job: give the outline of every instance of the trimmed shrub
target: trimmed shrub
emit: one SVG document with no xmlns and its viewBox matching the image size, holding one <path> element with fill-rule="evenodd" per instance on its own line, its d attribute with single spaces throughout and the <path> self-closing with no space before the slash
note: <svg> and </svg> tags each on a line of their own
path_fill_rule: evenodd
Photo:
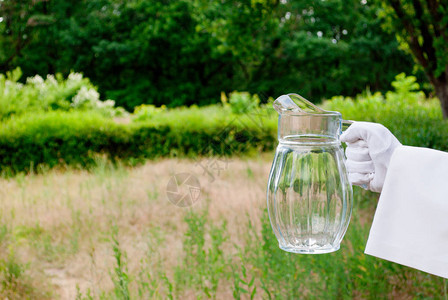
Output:
<svg viewBox="0 0 448 300">
<path fill-rule="evenodd" d="M 86 167 L 94 163 L 97 156 L 102 155 L 114 160 L 119 159 L 131 164 L 147 159 L 170 156 L 195 157 L 202 155 L 230 155 L 241 154 L 256 150 L 263 151 L 274 149 L 276 124 L 269 119 L 262 119 L 263 124 L 257 124 L 252 116 L 244 115 L 233 118 L 224 114 L 222 118 L 197 118 L 203 113 L 199 109 L 188 115 L 184 110 L 174 111 L 170 118 L 161 118 L 148 122 L 138 122 L 127 124 L 119 124 L 95 112 L 65 112 L 55 111 L 42 114 L 27 114 L 20 117 L 14 117 L 3 123 L 0 129 L 0 170 L 15 172 L 37 169 L 41 166 L 71 165 L 77 167 Z"/>
<path fill-rule="evenodd" d="M 225 106 L 217 105 L 199 108 L 195 106 L 188 108 L 167 109 L 150 106 L 144 106 L 137 110 L 130 123 L 118 123 L 96 110 L 84 111 L 44 111 L 30 112 L 12 116 L 2 123 L 0 130 L 0 170 L 14 172 L 25 171 L 42 166 L 53 167 L 59 165 L 69 165 L 77 167 L 86 167 L 94 163 L 97 156 L 105 156 L 113 161 L 119 159 L 131 164 L 159 157 L 191 157 L 214 155 L 238 155 L 251 152 L 272 150 L 276 146 L 277 114 L 270 105 L 261 107 L 255 106 L 245 113 L 241 110 L 234 114 L 225 102 Z M 322 105 L 327 109 L 340 111 L 345 119 L 382 123 L 392 131 L 403 144 L 431 148 L 448 151 L 448 122 L 443 120 L 438 101 L 434 99 L 425 99 L 413 77 L 399 75 L 393 84 L 395 91 L 388 92 L 385 96 L 379 93 L 372 94 L 368 92 L 355 98 L 334 97 Z"/>
<path fill-rule="evenodd" d="M 360 95 L 353 99 L 348 97 L 337 96 L 324 103 L 325 109 L 340 111 L 345 119 L 374 122 L 380 123 L 386 126 L 399 139 L 402 144 L 406 145 L 431 148 L 446 151 L 448 151 L 448 121 L 443 119 L 438 99 L 426 99 L 423 93 L 419 90 L 419 86 L 416 82 L 416 78 L 412 76 L 407 77 L 401 73 L 392 84 L 396 91 L 387 92 L 385 96 L 380 93 L 371 94 L 368 90 L 365 94 Z"/>
</svg>

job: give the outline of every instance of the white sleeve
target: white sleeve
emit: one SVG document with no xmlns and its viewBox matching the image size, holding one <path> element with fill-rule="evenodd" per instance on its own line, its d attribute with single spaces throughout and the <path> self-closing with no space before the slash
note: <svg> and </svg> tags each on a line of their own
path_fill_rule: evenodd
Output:
<svg viewBox="0 0 448 300">
<path fill-rule="evenodd" d="M 448 153 L 424 148 L 402 146 L 397 148 L 392 156 L 367 243 L 365 253 L 371 255 L 420 270 L 435 275 L 448 278 Z"/>
</svg>

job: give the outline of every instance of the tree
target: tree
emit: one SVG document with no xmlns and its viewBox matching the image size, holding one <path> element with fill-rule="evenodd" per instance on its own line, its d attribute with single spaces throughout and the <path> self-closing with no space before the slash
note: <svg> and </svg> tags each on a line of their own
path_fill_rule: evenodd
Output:
<svg viewBox="0 0 448 300">
<path fill-rule="evenodd" d="M 395 32 L 399 40 L 413 56 L 418 64 L 422 67 L 431 84 L 434 88 L 436 94 L 440 101 L 444 119 L 448 117 L 448 0 L 388 0 L 382 1 L 383 15 L 387 21 L 386 26 Z"/>
<path fill-rule="evenodd" d="M 129 110 L 143 103 L 172 106 L 199 104 L 203 105 L 218 102 L 220 93 L 241 90 L 274 97 L 287 92 L 297 92 L 315 101 L 338 94 L 350 96 L 362 91 L 368 86 L 373 90 L 387 90 L 396 73 L 411 72 L 413 65 L 412 58 L 399 49 L 394 35 L 381 30 L 381 21 L 377 17 L 377 8 L 364 1 L 354 0 L 223 0 L 217 1 L 200 0 L 0 0 L 0 73 L 21 66 L 24 77 L 58 72 L 67 75 L 71 70 L 84 73 L 98 88 L 103 97 L 116 100 L 117 104 Z"/>
<path fill-rule="evenodd" d="M 400 50 L 394 36 L 381 30 L 381 22 L 377 16 L 377 9 L 368 3 L 357 0 L 333 0 L 329 1 L 315 0 L 302 0 L 300 1 L 287 1 L 283 6 L 282 16 L 283 25 L 280 34 L 280 47 L 271 53 L 278 53 L 274 59 L 274 70 L 266 70 L 271 74 L 285 74 L 275 85 L 281 87 L 289 81 L 290 89 L 299 91 L 312 99 L 318 99 L 338 94 L 353 95 L 361 92 L 368 86 L 373 90 L 387 90 L 398 70 L 411 72 L 412 66 L 412 60 Z"/>
<path fill-rule="evenodd" d="M 411 72 L 413 63 L 411 57 L 399 49 L 394 35 L 383 31 L 377 13 L 377 7 L 358 0 L 302 0 L 298 1 L 246 0 L 224 0 L 220 1 L 194 0 L 202 5 L 198 11 L 205 16 L 201 29 L 210 32 L 216 39 L 217 44 L 216 51 L 230 51 L 238 66 L 236 74 L 245 74 L 236 81 L 236 88 L 274 96 L 287 92 L 297 92 L 314 101 L 338 94 L 353 95 L 362 91 L 368 86 L 375 91 L 388 89 L 391 81 L 399 72 Z"/>
<path fill-rule="evenodd" d="M 0 73 L 15 68 L 14 60 L 21 55 L 22 51 L 28 47 L 33 41 L 36 31 L 43 27 L 44 27 L 53 22 L 52 18 L 47 16 L 36 8 L 40 4 L 45 11 L 47 2 L 44 0 L 37 1 L 27 0 L 20 1 L 12 0 L 4 0 L 0 2 L 0 32 L 1 36 L 0 41 Z"/>
</svg>

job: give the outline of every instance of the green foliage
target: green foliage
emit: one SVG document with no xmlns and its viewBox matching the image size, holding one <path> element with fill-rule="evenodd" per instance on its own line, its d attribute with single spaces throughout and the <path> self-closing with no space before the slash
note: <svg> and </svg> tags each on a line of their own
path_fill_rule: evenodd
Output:
<svg viewBox="0 0 448 300">
<path fill-rule="evenodd" d="M 448 36 L 445 31 L 448 24 L 448 19 L 445 17 L 447 10 L 446 4 L 423 0 L 412 1 L 406 0 L 400 1 L 379 1 L 382 5 L 379 16 L 384 19 L 383 26 L 386 30 L 392 31 L 396 33 L 399 39 L 402 48 L 413 55 L 415 59 L 431 78 L 432 83 L 434 78 L 443 78 L 446 74 L 446 68 L 448 65 Z M 406 22 L 406 26 L 402 25 Z"/>
<path fill-rule="evenodd" d="M 122 251 L 119 243 L 117 239 L 117 233 L 118 229 L 115 228 L 113 236 L 112 238 L 113 242 L 112 248 L 113 247 L 114 256 L 116 263 L 115 272 L 113 282 L 114 280 L 114 291 L 117 299 L 127 300 L 131 299 L 129 291 L 129 277 L 127 269 L 126 261 L 126 256 Z"/>
<path fill-rule="evenodd" d="M 231 110 L 234 114 L 242 114 L 250 112 L 254 110 L 258 107 L 260 101 L 258 96 L 256 94 L 252 95 L 251 95 L 247 92 L 235 92 L 237 91 L 230 93 L 230 98 L 229 103 Z"/>
<path fill-rule="evenodd" d="M 3 123 L 0 129 L 0 157 L 2 169 L 21 170 L 29 170 L 43 163 L 51 167 L 63 163 L 75 165 L 85 165 L 93 159 L 89 153 L 94 152 L 100 152 L 105 139 L 109 136 L 116 126 L 113 122 L 106 119 L 97 113 L 89 112 L 63 112 L 55 111 L 43 114 L 31 113 L 18 117 L 14 117 Z"/>
<path fill-rule="evenodd" d="M 226 221 L 219 225 L 208 225 L 208 210 L 206 209 L 200 212 L 191 211 L 187 213 L 184 219 L 188 227 L 184 239 L 183 244 L 184 256 L 182 262 L 176 267 L 174 278 L 174 283 L 176 294 L 180 294 L 186 290 L 193 288 L 203 293 L 206 298 L 215 298 L 219 284 L 226 276 L 225 271 L 226 267 L 229 262 L 223 249 L 223 244 L 228 238 Z M 209 235 L 211 240 L 211 246 L 207 248 L 205 244 L 207 235 Z"/>
<path fill-rule="evenodd" d="M 119 124 L 95 111 L 79 111 L 67 112 L 55 111 L 42 114 L 33 113 L 11 118 L 0 126 L 0 169 L 6 172 L 38 170 L 45 166 L 52 167 L 59 165 L 71 165 L 75 167 L 85 167 L 96 163 L 98 155 L 103 155 L 112 160 L 122 159 L 129 163 L 135 163 L 147 158 L 155 158 L 167 156 L 180 156 L 195 157 L 203 155 L 230 155 L 246 153 L 250 151 L 273 149 L 275 142 L 276 118 L 260 119 L 260 123 L 250 115 L 233 116 L 220 106 L 201 108 L 177 109 L 154 115 L 150 120 L 125 124 Z"/>
<path fill-rule="evenodd" d="M 25 266 L 18 262 L 15 256 L 14 252 L 11 252 L 6 260 L 0 261 L 0 275 L 2 279 L 1 282 L 3 289 L 8 288 L 12 285 L 16 284 L 16 282 L 20 280 L 25 270 Z"/>
<path fill-rule="evenodd" d="M 266 213 L 263 217 L 261 238 L 250 231 L 247 238 L 251 241 L 246 251 L 248 264 L 258 271 L 257 275 L 266 297 L 278 299 L 291 299 L 295 298 L 314 299 L 349 299 L 353 298 L 370 299 L 386 298 L 392 293 L 405 294 L 409 292 L 408 282 L 418 282 L 418 286 L 413 286 L 414 290 L 412 294 L 418 293 L 423 297 L 431 297 L 435 294 L 442 294 L 440 278 L 426 276 L 422 273 L 396 264 L 363 254 L 370 225 L 361 223 L 359 218 L 360 206 L 367 202 L 372 207 L 377 200 L 377 195 L 356 188 L 354 192 L 355 205 L 350 226 L 338 252 L 324 255 L 299 255 L 285 252 L 279 249 L 277 240 L 274 235 Z M 427 289 L 421 288 L 423 281 Z"/>
<path fill-rule="evenodd" d="M 386 94 L 386 98 L 390 101 L 403 103 L 407 101 L 408 102 L 413 104 L 419 102 L 419 100 L 423 100 L 425 96 L 420 90 L 420 85 L 416 81 L 416 77 L 412 76 L 408 76 L 407 77 L 405 73 L 401 73 L 396 76 L 395 81 L 391 84 L 395 91 L 390 91 Z"/>
<path fill-rule="evenodd" d="M 26 79 L 26 83 L 24 84 L 18 82 L 22 74 L 21 69 L 17 68 L 6 75 L 0 74 L 0 120 L 27 113 L 35 113 L 56 110 L 61 110 L 65 111 L 74 110 L 95 110 L 107 116 L 114 116 L 122 114 L 123 109 L 114 107 L 114 100 L 100 101 L 98 92 L 89 80 L 78 73 L 70 73 L 65 80 L 61 74 L 49 75 L 44 79 L 38 75 Z"/>
<path fill-rule="evenodd" d="M 154 105 L 147 105 L 143 104 L 139 106 L 138 106 L 134 109 L 133 120 L 136 121 L 146 121 L 151 119 L 156 115 L 162 113 L 166 108 L 166 106 L 158 107 Z"/>
<path fill-rule="evenodd" d="M 257 287 L 255 284 L 256 274 L 251 274 L 251 270 L 247 266 L 249 263 L 249 259 L 246 258 L 246 254 L 238 247 L 236 247 L 239 253 L 237 259 L 238 263 L 237 266 L 232 268 L 234 286 L 233 287 L 233 295 L 234 299 L 240 299 L 243 295 L 247 296 L 242 298 L 250 297 L 250 299 L 254 299 L 254 298 L 257 293 Z M 251 229 L 251 225 L 249 222 L 249 229 Z"/>
<path fill-rule="evenodd" d="M 36 284 L 35 278 L 31 278 L 27 272 L 29 269 L 29 263 L 24 263 L 21 256 L 16 251 L 16 247 L 14 246 L 15 240 L 11 233 L 11 229 L 6 225 L 1 225 L 0 230 L 0 297 L 7 299 L 50 299 L 51 295 L 48 288 Z"/>
<path fill-rule="evenodd" d="M 383 0 L 378 2 L 383 4 L 379 15 L 383 20 L 383 26 L 390 31 L 395 33 L 402 49 L 403 49 L 412 55 L 419 68 L 423 70 L 428 78 L 440 102 L 444 118 L 448 118 L 448 32 L 447 34 L 448 20 L 447 16 L 448 8 L 446 1 L 418 0 L 393 0 L 387 1 Z"/>
<path fill-rule="evenodd" d="M 99 156 L 103 156 L 112 161 L 122 160 L 126 163 L 135 164 L 145 159 L 171 156 L 192 157 L 215 155 L 236 155 L 258 151 L 272 150 L 276 146 L 277 114 L 265 104 L 260 107 L 255 105 L 258 98 L 247 93 L 232 93 L 229 104 L 198 107 L 168 109 L 151 106 L 143 106 L 135 110 L 133 121 L 119 123 L 95 110 L 54 111 L 38 113 L 32 111 L 18 116 L 12 116 L 1 124 L 0 131 L 0 168 L 4 173 L 38 170 L 56 166 L 70 165 L 76 167 L 86 167 L 97 164 Z M 340 111 L 345 119 L 382 123 L 392 131 L 403 144 L 448 151 L 448 123 L 442 120 L 440 108 L 435 99 L 426 99 L 416 83 L 416 78 L 399 74 L 393 84 L 396 90 L 387 92 L 385 96 L 378 92 L 373 94 L 368 91 L 354 99 L 338 96 L 322 104 L 327 109 Z"/>
<path fill-rule="evenodd" d="M 403 266 L 371 256 L 365 255 L 364 250 L 371 222 L 361 222 L 360 215 L 368 211 L 371 215 L 371 210 L 376 204 L 378 195 L 358 188 L 354 188 L 355 205 L 350 226 L 338 252 L 322 255 L 302 255 L 285 252 L 278 247 L 278 242 L 273 233 L 266 210 L 262 213 L 261 224 L 254 226 L 249 217 L 246 226 L 244 226 L 238 243 L 228 244 L 228 231 L 225 220 L 219 224 L 219 219 L 212 224 L 208 204 L 203 208 L 194 207 L 185 212 L 184 221 L 187 229 L 183 239 L 183 250 L 175 266 L 174 275 L 166 275 L 164 264 L 158 262 L 158 257 L 151 252 L 149 256 L 153 263 L 149 267 L 144 264 L 140 266 L 140 274 L 160 274 L 156 277 L 136 279 L 138 285 L 146 285 L 148 293 L 142 293 L 140 297 L 177 298 L 191 297 L 213 299 L 218 296 L 227 295 L 224 290 L 217 294 L 219 287 L 233 283 L 232 294 L 234 299 L 351 299 L 355 298 L 366 299 L 384 299 L 397 296 L 403 298 L 417 295 L 421 298 L 442 298 L 444 294 L 443 279 Z M 168 245 L 163 244 L 159 249 L 165 249 Z M 132 287 L 133 279 L 129 280 Z"/>
<path fill-rule="evenodd" d="M 166 105 L 170 107 L 195 104 L 204 105 L 215 103 L 221 91 L 243 90 L 259 94 L 263 103 L 265 96 L 297 91 L 304 96 L 315 101 L 338 94 L 354 95 L 369 86 L 374 90 L 386 90 L 395 73 L 412 71 L 412 59 L 399 50 L 394 34 L 383 32 L 376 8 L 371 1 L 364 4 L 358 0 L 304 1 L 229 0 L 217 1 L 195 0 L 167 0 L 161 1 L 139 0 L 126 1 L 104 0 L 24 1 L 10 0 L 1 2 L 2 12 L 0 26 L 0 72 L 21 66 L 26 76 L 60 73 L 67 75 L 73 70 L 86 74 L 99 89 L 100 93 L 130 111 L 140 104 Z"/>
<path fill-rule="evenodd" d="M 403 144 L 407 145 L 432 148 L 445 151 L 448 151 L 448 122 L 443 121 L 441 111 L 437 99 L 426 99 L 421 91 L 418 91 L 419 86 L 416 82 L 416 78 L 411 76 L 407 77 L 403 74 L 399 74 L 393 84 L 395 91 L 387 92 L 385 96 L 379 93 L 371 94 L 368 90 L 364 95 L 360 95 L 354 99 L 338 96 L 333 98 L 329 101 L 325 102 L 324 106 L 329 109 L 340 111 L 345 119 L 375 122 L 381 123 L 391 130 Z"/>
</svg>

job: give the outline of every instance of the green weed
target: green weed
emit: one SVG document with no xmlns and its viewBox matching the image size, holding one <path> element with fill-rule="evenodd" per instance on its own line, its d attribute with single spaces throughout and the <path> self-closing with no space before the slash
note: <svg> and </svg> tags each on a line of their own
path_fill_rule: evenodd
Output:
<svg viewBox="0 0 448 300">
<path fill-rule="evenodd" d="M 227 240 L 226 229 L 226 223 L 224 222 L 219 226 L 212 225 L 208 228 L 207 224 L 208 218 L 207 219 L 208 210 L 205 209 L 201 212 L 196 212 L 192 210 L 187 213 L 184 219 L 188 226 L 183 245 L 184 249 L 184 258 L 182 263 L 176 268 L 175 275 L 175 285 L 177 294 L 189 287 L 195 287 L 198 291 L 202 291 L 207 298 L 215 298 L 218 286 L 221 279 L 225 274 L 226 258 L 222 249 L 223 243 Z M 210 235 L 211 245 L 206 248 L 206 236 Z"/>
<path fill-rule="evenodd" d="M 117 299 L 122 299 L 129 300 L 131 299 L 129 289 L 129 283 L 130 281 L 126 263 L 126 256 L 120 248 L 120 245 L 118 241 L 118 230 L 116 227 L 113 229 L 112 242 L 112 246 L 114 254 L 116 265 L 114 271 L 114 275 L 113 279 L 114 285 L 114 292 Z"/>
<path fill-rule="evenodd" d="M 5 258 L 0 258 L 0 297 L 6 299 L 49 299 L 51 294 L 46 289 L 41 286 L 36 286 L 31 279 L 25 273 L 29 265 L 21 262 L 17 257 L 14 248 L 11 246 L 8 253 Z"/>
</svg>

